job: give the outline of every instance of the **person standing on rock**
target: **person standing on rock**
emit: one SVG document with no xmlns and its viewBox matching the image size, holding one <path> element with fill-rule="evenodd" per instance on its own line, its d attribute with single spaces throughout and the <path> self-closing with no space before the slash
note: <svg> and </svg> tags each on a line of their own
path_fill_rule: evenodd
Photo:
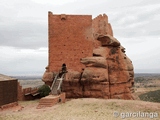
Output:
<svg viewBox="0 0 160 120">
<path fill-rule="evenodd" d="M 61 78 L 61 76 L 65 73 L 67 73 L 67 68 L 65 62 L 64 64 L 63 62 L 62 67 L 59 73 L 59 77 Z"/>
<path fill-rule="evenodd" d="M 62 66 L 62 73 L 66 73 L 67 72 L 67 68 L 65 63 L 63 63 Z"/>
</svg>

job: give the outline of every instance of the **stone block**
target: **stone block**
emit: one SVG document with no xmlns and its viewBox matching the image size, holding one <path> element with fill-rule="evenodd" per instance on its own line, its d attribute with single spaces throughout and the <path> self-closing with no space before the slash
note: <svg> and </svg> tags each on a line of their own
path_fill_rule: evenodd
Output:
<svg viewBox="0 0 160 120">
<path fill-rule="evenodd" d="M 111 46 L 116 47 L 120 46 L 120 42 L 115 38 L 110 35 L 99 35 L 97 39 L 100 41 L 101 41 L 102 46 Z"/>
<path fill-rule="evenodd" d="M 81 58 L 81 61 L 79 62 L 83 63 L 86 67 L 92 67 L 105 68 L 107 69 L 107 63 L 105 57 L 87 57 L 85 58 Z"/>
<path fill-rule="evenodd" d="M 108 70 L 103 68 L 90 67 L 86 67 L 88 68 L 85 68 L 83 73 L 82 76 L 82 81 L 97 82 L 101 82 L 108 81 Z"/>
</svg>

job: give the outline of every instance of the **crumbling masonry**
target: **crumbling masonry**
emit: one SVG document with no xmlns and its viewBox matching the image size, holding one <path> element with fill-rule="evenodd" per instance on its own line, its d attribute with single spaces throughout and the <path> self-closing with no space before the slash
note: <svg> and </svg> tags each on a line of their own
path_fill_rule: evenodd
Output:
<svg viewBox="0 0 160 120">
<path fill-rule="evenodd" d="M 132 96 L 133 91 L 134 77 L 133 66 L 131 60 L 127 57 L 125 53 L 125 49 L 115 37 L 114 39 L 112 28 L 110 23 L 108 23 L 108 17 L 104 14 L 97 17 L 92 20 L 92 15 L 67 15 L 63 14 L 59 15 L 55 15 L 50 12 L 48 13 L 49 23 L 49 62 L 47 67 L 42 79 L 46 84 L 51 85 L 53 81 L 55 74 L 58 73 L 61 68 L 62 64 L 66 64 L 68 72 L 65 77 L 62 87 L 64 93 L 65 92 L 67 98 L 81 98 L 86 97 L 99 98 L 112 99 L 110 98 L 125 99 L 134 99 L 133 94 Z"/>
</svg>

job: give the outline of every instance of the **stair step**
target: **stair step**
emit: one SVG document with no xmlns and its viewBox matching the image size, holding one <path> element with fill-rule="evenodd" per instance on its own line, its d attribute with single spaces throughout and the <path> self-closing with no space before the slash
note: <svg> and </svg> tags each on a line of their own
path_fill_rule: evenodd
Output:
<svg viewBox="0 0 160 120">
<path fill-rule="evenodd" d="M 53 100 L 51 101 L 40 101 L 40 103 L 53 103 L 55 101 Z"/>
<path fill-rule="evenodd" d="M 56 104 L 60 102 L 63 102 L 64 104 L 65 100 L 65 93 L 61 93 L 60 95 L 50 95 L 40 99 L 39 103 L 37 107 L 37 109 L 48 107 L 51 107 Z M 61 99 L 61 101 L 58 100 Z"/>
<path fill-rule="evenodd" d="M 49 104 L 40 103 L 39 105 L 44 105 L 48 106 L 49 105 L 53 105 L 55 103 Z"/>
</svg>

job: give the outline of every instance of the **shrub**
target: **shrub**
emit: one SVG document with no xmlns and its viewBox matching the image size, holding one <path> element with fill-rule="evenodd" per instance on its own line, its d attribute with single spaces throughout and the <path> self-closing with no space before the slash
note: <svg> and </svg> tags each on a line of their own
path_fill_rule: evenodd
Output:
<svg viewBox="0 0 160 120">
<path fill-rule="evenodd" d="M 41 97 L 45 97 L 45 96 L 49 95 L 49 94 L 51 91 L 48 85 L 44 85 L 42 86 L 38 89 L 38 93 L 39 92 Z"/>
<path fill-rule="evenodd" d="M 156 102 L 160 102 L 160 90 L 155 90 L 157 91 L 151 91 L 140 95 L 139 98 L 144 101 Z"/>
</svg>

